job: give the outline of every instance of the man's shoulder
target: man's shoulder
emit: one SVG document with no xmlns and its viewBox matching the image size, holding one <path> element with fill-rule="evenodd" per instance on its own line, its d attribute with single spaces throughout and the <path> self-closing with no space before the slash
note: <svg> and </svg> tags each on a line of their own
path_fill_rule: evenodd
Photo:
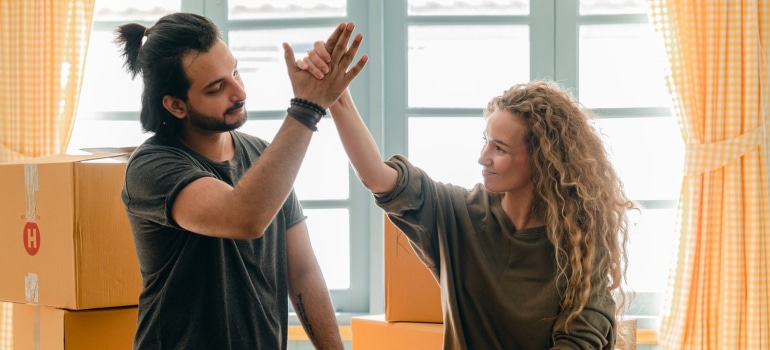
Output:
<svg viewBox="0 0 770 350">
<path fill-rule="evenodd" d="M 158 159 L 164 159 L 169 160 L 173 159 L 188 160 L 194 158 L 179 142 L 156 136 L 152 136 L 141 144 L 133 151 L 129 160 L 129 166 L 133 163 L 142 163 L 153 162 Z"/>
</svg>

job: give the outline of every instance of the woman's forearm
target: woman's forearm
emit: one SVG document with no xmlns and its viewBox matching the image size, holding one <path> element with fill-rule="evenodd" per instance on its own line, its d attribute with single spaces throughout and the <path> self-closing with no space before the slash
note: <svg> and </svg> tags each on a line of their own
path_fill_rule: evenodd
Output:
<svg viewBox="0 0 770 350">
<path fill-rule="evenodd" d="M 384 163 L 377 145 L 358 112 L 349 91 L 346 91 L 335 104 L 330 107 L 330 111 L 344 148 L 356 173 L 365 187 L 374 193 L 388 192 L 394 188 L 397 180 L 397 172 Z"/>
</svg>

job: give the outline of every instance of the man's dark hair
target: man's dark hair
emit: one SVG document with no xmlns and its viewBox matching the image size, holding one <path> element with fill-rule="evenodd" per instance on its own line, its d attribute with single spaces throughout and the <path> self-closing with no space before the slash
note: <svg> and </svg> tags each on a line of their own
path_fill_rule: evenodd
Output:
<svg viewBox="0 0 770 350">
<path fill-rule="evenodd" d="M 142 96 L 142 106 L 140 114 L 140 121 L 143 129 L 167 137 L 176 137 L 181 130 L 181 121 L 164 108 L 162 102 L 164 96 L 169 95 L 187 101 L 190 82 L 185 73 L 182 61 L 183 57 L 189 53 L 207 52 L 222 36 L 215 24 L 207 18 L 196 14 L 186 13 L 175 13 L 164 16 L 152 28 L 145 28 L 142 24 L 131 23 L 120 26 L 116 31 L 116 43 L 122 47 L 122 55 L 124 59 L 124 67 L 134 79 L 137 75 L 142 75 L 144 86 Z"/>
</svg>

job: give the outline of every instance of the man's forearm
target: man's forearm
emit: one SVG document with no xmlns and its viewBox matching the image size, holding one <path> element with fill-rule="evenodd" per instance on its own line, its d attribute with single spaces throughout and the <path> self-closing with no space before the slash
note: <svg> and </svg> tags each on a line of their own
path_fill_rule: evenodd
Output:
<svg viewBox="0 0 770 350">
<path fill-rule="evenodd" d="M 318 286 L 316 281 L 315 283 L 310 283 L 317 286 L 303 289 L 304 291 L 292 295 L 292 299 L 295 311 L 308 337 L 311 341 L 316 349 L 344 349 L 342 342 L 337 321 L 330 297 L 326 288 L 325 283 L 321 282 L 322 286 Z M 315 279 L 318 277 L 309 277 Z"/>
</svg>

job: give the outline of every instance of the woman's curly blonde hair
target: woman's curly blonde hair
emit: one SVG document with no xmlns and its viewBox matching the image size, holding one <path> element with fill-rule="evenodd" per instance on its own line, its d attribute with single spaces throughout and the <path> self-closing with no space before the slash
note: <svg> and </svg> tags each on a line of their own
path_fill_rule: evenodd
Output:
<svg viewBox="0 0 770 350">
<path fill-rule="evenodd" d="M 565 326 L 581 312 L 588 300 L 595 283 L 606 283 L 606 288 L 619 296 L 618 312 L 625 306 L 626 298 L 623 289 L 628 259 L 626 250 L 629 226 L 626 213 L 635 206 L 625 195 L 622 183 L 612 165 L 598 133 L 588 119 L 593 116 L 586 110 L 559 85 L 552 81 L 535 81 L 530 83 L 516 85 L 490 101 L 484 113 L 485 117 L 498 110 L 506 110 L 523 118 L 528 129 L 525 139 L 531 160 L 534 189 L 533 213 L 545 221 L 548 238 L 555 247 L 558 280 L 567 282 L 561 302 L 561 310 Z"/>
</svg>

